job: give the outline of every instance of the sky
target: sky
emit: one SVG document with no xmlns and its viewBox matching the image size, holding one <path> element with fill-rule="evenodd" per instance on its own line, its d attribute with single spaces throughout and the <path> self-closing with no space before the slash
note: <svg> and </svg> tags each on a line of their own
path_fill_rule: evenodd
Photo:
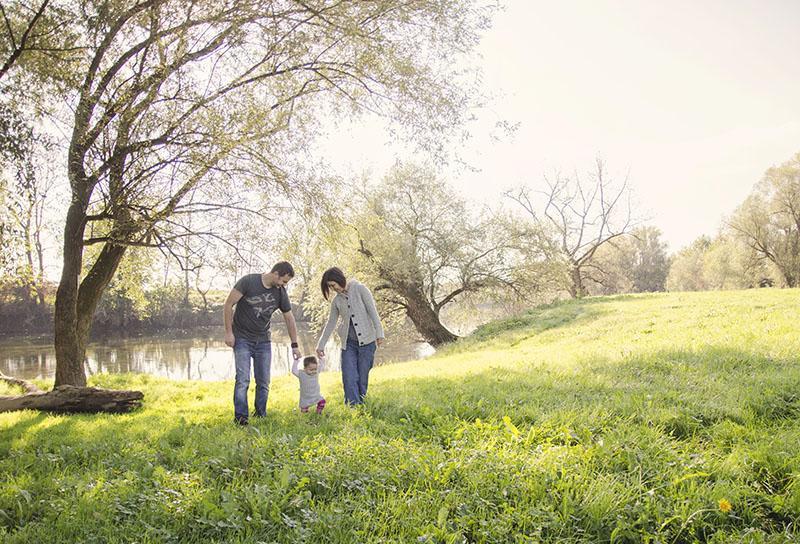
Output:
<svg viewBox="0 0 800 544">
<path fill-rule="evenodd" d="M 472 130 L 473 138 L 461 152 L 478 171 L 451 171 L 446 177 L 461 193 L 482 202 L 500 200 L 503 189 L 522 184 L 536 186 L 548 172 L 588 172 L 599 155 L 617 180 L 628 176 L 638 214 L 661 229 L 670 251 L 677 251 L 702 234 L 715 235 L 725 216 L 733 212 L 768 168 L 786 161 L 800 150 L 800 0 L 740 1 L 577 1 L 507 0 L 477 49 L 486 92 L 492 98 Z M 336 164 L 383 171 L 397 156 L 378 124 L 364 121 L 341 131 L 323 147 Z M 496 121 L 506 121 L 519 127 L 512 135 L 498 141 L 489 134 Z"/>
</svg>

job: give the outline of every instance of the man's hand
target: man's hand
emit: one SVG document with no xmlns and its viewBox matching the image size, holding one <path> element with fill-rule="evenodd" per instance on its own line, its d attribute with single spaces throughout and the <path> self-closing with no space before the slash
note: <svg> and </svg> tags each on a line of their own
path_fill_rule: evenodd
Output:
<svg viewBox="0 0 800 544">
<path fill-rule="evenodd" d="M 225 344 L 230 347 L 233 347 L 235 342 L 235 338 L 233 333 L 231 332 L 226 332 L 225 337 Z"/>
<path fill-rule="evenodd" d="M 323 349 L 317 349 L 316 352 L 318 357 L 323 358 L 325 357 L 325 353 Z"/>
<path fill-rule="evenodd" d="M 294 359 L 300 359 L 302 356 L 302 354 L 299 348 L 292 348 L 292 351 Z"/>
<path fill-rule="evenodd" d="M 382 346 L 382 345 L 384 342 L 384 338 L 377 338 L 376 343 L 378 347 Z"/>
</svg>

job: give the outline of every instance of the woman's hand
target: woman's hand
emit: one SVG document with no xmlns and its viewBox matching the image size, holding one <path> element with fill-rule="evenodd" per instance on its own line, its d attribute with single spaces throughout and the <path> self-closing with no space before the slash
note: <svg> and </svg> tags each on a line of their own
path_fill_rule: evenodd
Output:
<svg viewBox="0 0 800 544">
<path fill-rule="evenodd" d="M 320 349 L 318 349 L 317 348 L 316 353 L 318 357 L 323 358 L 325 357 L 325 353 L 324 350 Z"/>
</svg>

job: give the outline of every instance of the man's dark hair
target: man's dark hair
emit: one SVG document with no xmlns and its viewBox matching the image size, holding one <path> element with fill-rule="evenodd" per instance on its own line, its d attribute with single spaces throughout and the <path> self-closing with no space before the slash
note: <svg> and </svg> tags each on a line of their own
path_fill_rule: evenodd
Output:
<svg viewBox="0 0 800 544">
<path fill-rule="evenodd" d="M 337 267 L 333 267 L 328 269 L 323 273 L 321 281 L 321 287 L 322 293 L 326 300 L 328 300 L 330 289 L 327 283 L 331 281 L 336 283 L 344 289 L 346 286 L 346 279 L 342 270 Z"/>
<path fill-rule="evenodd" d="M 318 364 L 317 358 L 314 356 L 305 356 L 303 360 L 303 367 L 306 368 L 310 365 L 313 364 Z"/>
<path fill-rule="evenodd" d="M 273 273 L 277 272 L 280 277 L 287 275 L 293 278 L 295 274 L 294 270 L 292 266 L 288 261 L 282 261 L 275 264 L 272 268 L 270 272 Z"/>
</svg>

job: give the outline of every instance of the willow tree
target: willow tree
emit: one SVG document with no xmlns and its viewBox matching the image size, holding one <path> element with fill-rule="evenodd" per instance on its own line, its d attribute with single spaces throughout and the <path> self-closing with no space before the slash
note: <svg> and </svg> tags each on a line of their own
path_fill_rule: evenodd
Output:
<svg viewBox="0 0 800 544">
<path fill-rule="evenodd" d="M 748 197 L 737 209 L 728 223 L 734 234 L 750 248 L 761 260 L 771 263 L 780 273 L 786 286 L 791 287 L 800 286 L 800 152 L 788 161 L 777 167 L 770 168 Z"/>
<path fill-rule="evenodd" d="M 500 222 L 492 213 L 473 209 L 465 199 L 447 185 L 431 168 L 410 164 L 397 164 L 378 184 L 363 191 L 363 204 L 354 216 L 357 250 L 365 264 L 364 271 L 371 274 L 370 282 L 389 311 L 400 311 L 408 317 L 422 337 L 434 347 L 459 338 L 442 322 L 442 309 L 462 299 L 480 294 L 498 294 L 502 290 L 513 290 L 515 286 L 509 245 Z"/>
<path fill-rule="evenodd" d="M 82 2 L 82 80 L 74 90 L 74 112 L 67 164 L 71 195 L 64 232 L 63 265 L 55 306 L 56 385 L 85 385 L 84 358 L 93 312 L 128 247 L 166 244 L 174 237 L 169 222 L 175 214 L 214 210 L 245 191 L 297 191 L 300 182 L 292 177 L 289 160 L 322 115 L 331 111 L 373 111 L 391 117 L 426 144 L 437 142 L 464 118 L 470 90 L 460 86 L 452 56 L 471 50 L 493 9 L 468 0 L 350 1 L 159 0 Z M 221 200 L 184 202 L 187 194 L 205 191 Z M 92 263 L 83 263 L 84 248 L 96 244 L 101 247 Z"/>
</svg>

